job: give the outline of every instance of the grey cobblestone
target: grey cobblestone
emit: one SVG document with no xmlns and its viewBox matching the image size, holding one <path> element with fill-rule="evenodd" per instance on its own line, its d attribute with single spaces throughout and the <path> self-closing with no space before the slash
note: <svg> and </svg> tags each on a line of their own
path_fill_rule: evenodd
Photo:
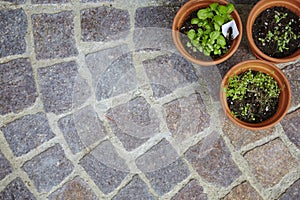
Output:
<svg viewBox="0 0 300 200">
<path fill-rule="evenodd" d="M 300 180 L 297 181 L 292 185 L 287 190 L 279 199 L 280 200 L 284 200 L 299 199 L 300 197 Z"/>
<path fill-rule="evenodd" d="M 12 172 L 12 167 L 8 160 L 5 157 L 0 150 L 0 180 L 2 180 L 6 176 Z"/>
<path fill-rule="evenodd" d="M 25 37 L 28 24 L 26 17 L 26 15 L 23 9 L 17 9 L 13 10 L 0 10 L 0 58 L 3 57 L 11 55 L 21 54 L 25 52 L 26 50 L 26 46 Z M 17 3 L 21 3 L 21 1 L 13 1 L 11 2 Z"/>
<path fill-rule="evenodd" d="M 70 0 L 31 0 L 32 3 L 37 4 L 57 4 L 70 3 Z"/>
<path fill-rule="evenodd" d="M 47 141 L 54 137 L 56 135 L 52 131 L 49 125 L 45 114 L 41 113 L 38 113 L 33 115 L 27 115 L 10 123 L 3 127 L 1 129 L 15 156 L 20 156 L 27 153 Z"/>
<path fill-rule="evenodd" d="M 74 167 L 72 163 L 66 157 L 62 148 L 58 143 L 56 145 L 48 149 L 35 157 L 24 164 L 23 169 L 33 181 L 35 186 L 39 192 L 48 192 L 55 186 L 62 182 L 64 178 L 65 178 L 72 172 Z"/>
<path fill-rule="evenodd" d="M 207 195 L 203 192 L 203 189 L 196 180 L 192 180 L 177 193 L 176 196 L 173 197 L 172 200 L 189 200 L 193 199 L 202 200 L 206 200 L 208 199 Z"/>
<path fill-rule="evenodd" d="M 17 113 L 30 106 L 35 102 L 37 95 L 36 86 L 34 81 L 33 72 L 29 59 L 25 59 L 21 58 L 22 59 L 16 59 L 0 65 L 0 114 L 6 114 L 12 112 Z"/>
<path fill-rule="evenodd" d="M 6 188 L 2 191 L 0 193 L 0 199 L 3 200 L 22 200 L 26 199 L 30 200 L 34 200 L 36 199 L 33 195 L 28 189 L 20 178 L 16 178 L 8 184 Z"/>
</svg>

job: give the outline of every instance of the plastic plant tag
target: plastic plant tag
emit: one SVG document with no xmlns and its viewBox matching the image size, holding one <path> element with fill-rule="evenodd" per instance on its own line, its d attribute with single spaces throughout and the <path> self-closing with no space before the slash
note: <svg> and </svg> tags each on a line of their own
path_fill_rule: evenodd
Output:
<svg viewBox="0 0 300 200">
<path fill-rule="evenodd" d="M 222 34 L 226 37 L 228 37 L 229 31 L 227 31 L 231 28 L 232 30 L 232 34 L 231 32 L 232 38 L 233 39 L 235 39 L 239 34 L 239 32 L 237 26 L 235 22 L 235 20 L 231 20 L 231 21 L 227 23 L 222 25 L 221 30 L 222 28 Z"/>
</svg>

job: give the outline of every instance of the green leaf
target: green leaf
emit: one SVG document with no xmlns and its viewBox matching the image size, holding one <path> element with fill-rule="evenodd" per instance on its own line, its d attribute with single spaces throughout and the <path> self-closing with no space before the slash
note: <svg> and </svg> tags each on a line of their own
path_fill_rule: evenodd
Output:
<svg viewBox="0 0 300 200">
<path fill-rule="evenodd" d="M 203 52 L 203 47 L 199 45 L 198 48 L 199 51 L 202 52 Z"/>
<path fill-rule="evenodd" d="M 220 55 L 221 54 L 221 50 L 219 49 L 214 49 L 214 55 Z"/>
<path fill-rule="evenodd" d="M 204 9 L 200 9 L 197 13 L 197 17 L 200 19 L 206 19 L 208 17 L 210 10 L 211 9 L 206 8 Z"/>
<path fill-rule="evenodd" d="M 204 31 L 200 28 L 198 28 L 198 31 L 197 36 L 200 37 L 203 35 Z"/>
<path fill-rule="evenodd" d="M 193 39 L 195 40 L 191 40 L 191 42 L 193 45 L 193 46 L 197 47 L 200 43 L 198 39 Z"/>
<path fill-rule="evenodd" d="M 210 52 L 206 47 L 203 52 L 205 54 L 203 55 L 210 56 Z"/>
<path fill-rule="evenodd" d="M 218 11 L 222 14 L 227 14 L 228 12 L 228 8 L 225 6 L 221 5 L 218 7 Z"/>
<path fill-rule="evenodd" d="M 214 23 L 214 28 L 216 31 L 220 31 L 220 26 L 216 23 Z"/>
<path fill-rule="evenodd" d="M 210 4 L 210 6 L 211 10 L 215 11 L 217 8 L 219 4 L 217 3 L 214 3 Z"/>
<path fill-rule="evenodd" d="M 234 9 L 234 5 L 230 3 L 230 4 L 227 5 L 227 10 L 228 8 L 227 13 L 229 13 L 233 12 L 235 8 Z"/>
<path fill-rule="evenodd" d="M 191 24 L 198 24 L 200 21 L 200 19 L 198 18 L 194 18 L 191 20 Z"/>
<path fill-rule="evenodd" d="M 193 40 L 195 38 L 196 34 L 195 30 L 193 29 L 192 29 L 188 31 L 187 34 L 188 38 L 191 40 Z"/>
<path fill-rule="evenodd" d="M 221 16 L 218 15 L 214 16 L 213 21 L 214 19 L 214 21 L 217 25 L 222 26 L 224 23 L 225 22 L 225 18 Z"/>
<path fill-rule="evenodd" d="M 217 39 L 217 44 L 220 44 L 222 48 L 223 47 L 226 45 L 226 41 L 224 37 L 221 35 L 219 35 Z"/>
<path fill-rule="evenodd" d="M 208 42 L 207 45 L 207 46 L 210 51 L 213 51 L 214 49 L 212 44 Z"/>
<path fill-rule="evenodd" d="M 192 47 L 192 44 L 189 42 L 187 42 L 187 47 Z"/>
<path fill-rule="evenodd" d="M 220 36 L 220 32 L 218 31 L 214 31 L 210 33 L 210 39 L 214 41 L 215 40 Z"/>
</svg>

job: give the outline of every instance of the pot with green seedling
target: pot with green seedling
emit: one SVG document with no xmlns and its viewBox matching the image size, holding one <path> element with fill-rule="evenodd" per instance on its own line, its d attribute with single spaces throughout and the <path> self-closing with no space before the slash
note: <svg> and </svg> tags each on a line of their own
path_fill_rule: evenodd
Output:
<svg viewBox="0 0 300 200">
<path fill-rule="evenodd" d="M 288 111 L 291 99 L 291 94 L 289 82 L 281 70 L 274 65 L 268 62 L 260 60 L 249 60 L 240 63 L 231 68 L 224 77 L 220 89 L 220 100 L 224 111 L 229 118 L 235 123 L 245 128 L 252 130 L 265 129 L 273 126 L 281 120 Z"/>
<path fill-rule="evenodd" d="M 240 17 L 233 4 L 231 4 L 224 0 L 208 0 L 204 1 L 190 0 L 180 8 L 175 17 L 173 22 L 172 33 L 173 40 L 179 52 L 189 60 L 199 65 L 208 66 L 223 62 L 233 55 L 233 54 L 237 49 L 240 43 L 242 36 L 242 25 Z"/>
<path fill-rule="evenodd" d="M 300 58 L 300 0 L 287 0 L 283 1 L 279 0 L 261 0 L 252 9 L 248 17 L 246 29 L 250 49 L 257 58 L 267 60 L 276 63 L 288 62 L 296 60 Z"/>
</svg>

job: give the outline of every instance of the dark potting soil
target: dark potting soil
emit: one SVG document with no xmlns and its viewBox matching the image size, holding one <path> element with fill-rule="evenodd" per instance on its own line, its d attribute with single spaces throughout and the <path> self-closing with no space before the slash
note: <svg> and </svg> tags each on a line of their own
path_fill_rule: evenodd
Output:
<svg viewBox="0 0 300 200">
<path fill-rule="evenodd" d="M 263 52 L 267 55 L 276 58 L 282 58 L 291 55 L 295 52 L 300 48 L 300 39 L 291 39 L 289 43 L 285 46 L 289 48 L 280 53 L 277 43 L 274 39 L 269 42 L 266 42 L 265 45 L 258 39 L 261 38 L 266 38 L 269 31 L 274 32 L 276 26 L 279 30 L 282 34 L 282 35 L 286 32 L 285 28 L 288 23 L 292 20 L 291 29 L 296 35 L 300 35 L 300 18 L 294 13 L 284 7 L 272 7 L 262 12 L 256 19 L 252 28 L 252 32 L 254 41 L 257 47 Z M 287 12 L 287 16 L 285 18 L 281 19 L 279 23 L 276 23 L 275 18 L 276 11 L 283 14 Z"/>
<path fill-rule="evenodd" d="M 264 98 L 258 98 L 256 94 L 253 90 L 258 91 L 263 95 L 267 95 L 263 90 L 257 87 L 258 88 L 252 88 L 252 91 L 247 91 L 244 99 L 240 100 L 236 99 L 232 101 L 232 97 L 227 97 L 227 103 L 232 113 L 235 113 L 234 116 L 243 121 L 250 123 L 259 123 L 264 121 L 272 117 L 276 112 L 278 108 L 279 101 L 279 97 L 277 98 L 269 98 L 267 102 L 264 103 L 262 100 Z M 241 108 L 245 107 L 248 103 L 249 109 L 253 115 L 251 116 L 250 114 L 244 115 L 241 114 L 242 110 Z M 254 71 L 251 72 L 255 75 L 258 72 Z M 243 73 L 238 76 L 241 77 L 243 76 Z"/>
<path fill-rule="evenodd" d="M 190 40 L 187 36 L 187 32 L 192 29 L 194 29 L 196 32 L 198 28 L 198 25 L 194 24 L 196 25 L 191 24 L 191 20 L 194 18 L 197 18 L 197 14 L 198 10 L 194 12 L 184 21 L 184 22 L 182 26 L 179 31 L 182 33 L 180 36 L 182 43 L 184 46 L 186 51 L 192 56 L 196 59 L 205 60 L 203 61 L 215 60 L 221 57 L 225 54 L 227 53 L 231 46 L 233 41 L 231 36 L 232 34 L 233 33 L 229 33 L 229 37 L 225 37 L 226 43 L 226 48 L 221 51 L 224 52 L 220 55 L 213 55 L 215 54 L 211 53 L 210 56 L 203 55 L 205 54 L 199 51 L 195 52 L 190 48 L 185 45 L 189 42 L 190 42 Z"/>
</svg>

